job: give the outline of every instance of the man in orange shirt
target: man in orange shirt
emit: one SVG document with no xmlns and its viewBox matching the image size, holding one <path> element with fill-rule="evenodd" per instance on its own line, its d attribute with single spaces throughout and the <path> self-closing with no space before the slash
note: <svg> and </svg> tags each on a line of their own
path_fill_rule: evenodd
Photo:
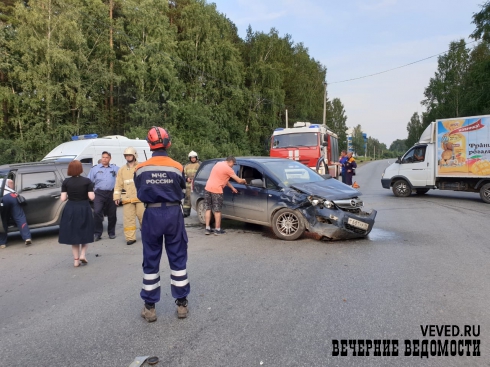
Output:
<svg viewBox="0 0 490 367">
<path fill-rule="evenodd" d="M 235 157 L 229 155 L 225 161 L 219 162 L 212 169 L 205 188 L 204 198 L 206 211 L 205 217 L 206 223 L 206 228 L 205 233 L 208 235 L 213 233 L 210 226 L 211 214 L 211 209 L 214 213 L 215 221 L 215 235 L 218 235 L 226 233 L 220 228 L 221 222 L 221 212 L 223 201 L 223 188 L 227 186 L 235 193 L 239 192 L 229 183 L 229 179 L 233 178 L 237 183 L 246 184 L 246 180 L 238 177 L 232 168 L 236 161 Z"/>
</svg>

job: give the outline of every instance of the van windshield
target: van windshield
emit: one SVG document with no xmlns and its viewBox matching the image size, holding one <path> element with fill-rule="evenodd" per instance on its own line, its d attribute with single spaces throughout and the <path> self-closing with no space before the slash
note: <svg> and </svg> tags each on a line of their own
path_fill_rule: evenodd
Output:
<svg viewBox="0 0 490 367">
<path fill-rule="evenodd" d="M 277 135 L 273 136 L 272 148 L 299 147 L 309 147 L 318 145 L 318 133 L 295 133 L 289 134 Z"/>
</svg>

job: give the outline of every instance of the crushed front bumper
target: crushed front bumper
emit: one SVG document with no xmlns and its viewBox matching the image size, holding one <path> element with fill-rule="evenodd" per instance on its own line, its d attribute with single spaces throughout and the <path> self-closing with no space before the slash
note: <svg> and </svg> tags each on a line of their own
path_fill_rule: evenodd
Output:
<svg viewBox="0 0 490 367">
<path fill-rule="evenodd" d="M 306 226 L 309 231 L 317 234 L 332 240 L 337 240 L 359 238 L 367 236 L 372 230 L 377 213 L 376 209 L 369 212 L 361 211 L 358 213 L 354 213 L 335 208 L 330 209 L 311 206 L 300 210 L 303 214 L 306 220 Z"/>
</svg>

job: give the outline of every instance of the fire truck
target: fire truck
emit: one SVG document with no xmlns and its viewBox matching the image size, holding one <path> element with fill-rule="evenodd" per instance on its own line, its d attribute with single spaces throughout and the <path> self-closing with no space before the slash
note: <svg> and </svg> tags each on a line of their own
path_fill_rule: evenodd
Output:
<svg viewBox="0 0 490 367">
<path fill-rule="evenodd" d="M 325 125 L 321 124 L 313 124 L 309 122 L 295 122 L 292 128 L 276 128 L 271 138 L 270 157 L 279 157 L 292 159 L 300 162 L 321 174 L 328 174 L 336 179 L 339 175 L 340 169 L 335 163 L 339 160 L 338 141 L 338 136 Z"/>
</svg>

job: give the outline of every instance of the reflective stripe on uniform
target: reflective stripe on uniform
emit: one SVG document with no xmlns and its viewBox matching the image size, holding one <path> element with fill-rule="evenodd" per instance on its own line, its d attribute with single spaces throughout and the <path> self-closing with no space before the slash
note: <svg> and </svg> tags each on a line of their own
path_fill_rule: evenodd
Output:
<svg viewBox="0 0 490 367">
<path fill-rule="evenodd" d="M 143 279 L 148 280 L 154 280 L 158 278 L 160 276 L 159 273 L 156 273 L 152 274 L 143 274 Z"/>
<path fill-rule="evenodd" d="M 186 269 L 182 270 L 171 270 L 171 275 L 176 276 L 184 276 L 188 273 L 186 273 Z"/>
<path fill-rule="evenodd" d="M 121 194 L 121 191 L 114 191 L 114 194 Z"/>
<path fill-rule="evenodd" d="M 178 281 L 171 279 L 171 284 L 178 287 L 182 287 L 186 286 L 189 282 L 189 280 L 187 279 L 180 281 Z"/>
<path fill-rule="evenodd" d="M 128 179 L 123 181 L 125 182 L 123 183 L 128 184 L 132 183 L 135 181 L 132 179 Z"/>
<path fill-rule="evenodd" d="M 142 289 L 147 291 L 151 291 L 156 289 L 160 287 L 160 280 L 158 283 L 149 285 L 143 284 L 143 285 Z"/>
<path fill-rule="evenodd" d="M 136 230 L 136 226 L 132 226 L 130 227 L 126 227 L 125 226 L 124 231 L 132 231 Z"/>
</svg>

